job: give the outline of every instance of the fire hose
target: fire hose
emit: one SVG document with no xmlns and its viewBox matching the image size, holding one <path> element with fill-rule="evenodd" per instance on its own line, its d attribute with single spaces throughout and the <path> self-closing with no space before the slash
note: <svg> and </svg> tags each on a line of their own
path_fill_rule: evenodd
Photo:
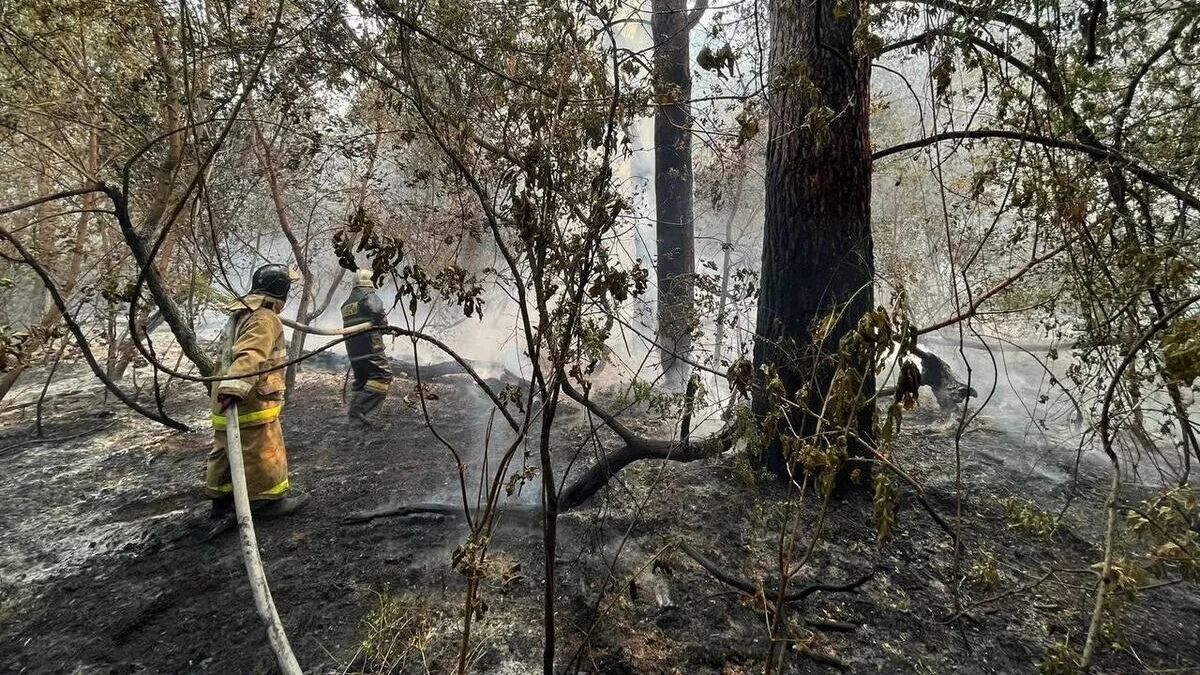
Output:
<svg viewBox="0 0 1200 675">
<path fill-rule="evenodd" d="M 372 324 L 366 323 L 347 328 L 322 328 L 300 323 L 284 317 L 280 317 L 282 323 L 291 328 L 306 333 L 318 335 L 333 336 L 342 336 L 349 335 L 375 328 Z"/>
<path fill-rule="evenodd" d="M 226 411 L 227 454 L 229 463 L 241 552 L 248 576 L 258 614 L 266 626 L 269 641 L 276 656 L 279 668 L 284 675 L 302 675 L 302 671 L 293 653 L 271 595 L 258 549 L 249 500 L 238 418 L 238 407 L 236 403 L 230 405 Z"/>
<path fill-rule="evenodd" d="M 238 407 L 236 403 L 230 405 L 226 411 L 227 454 L 230 470 L 240 547 L 257 611 L 267 630 L 268 639 L 275 654 L 279 668 L 284 675 L 302 675 L 302 671 L 293 652 L 272 597 L 259 552 L 250 506 L 238 419 Z M 351 335 L 372 328 L 369 324 L 347 328 L 320 328 L 303 324 L 281 317 L 282 322 L 293 329 L 312 334 L 335 336 Z"/>
</svg>

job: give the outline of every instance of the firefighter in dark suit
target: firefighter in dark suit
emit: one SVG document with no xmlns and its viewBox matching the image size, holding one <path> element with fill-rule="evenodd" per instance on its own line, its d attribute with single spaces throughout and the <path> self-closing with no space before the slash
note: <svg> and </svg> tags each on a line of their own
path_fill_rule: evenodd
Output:
<svg viewBox="0 0 1200 675">
<path fill-rule="evenodd" d="M 380 408 L 387 396 L 393 376 L 380 331 L 368 331 L 351 336 L 345 343 L 353 374 L 353 387 L 354 394 L 349 407 L 349 416 L 352 424 L 367 426 L 372 424 L 370 416 Z M 344 327 L 349 328 L 366 323 L 376 326 L 387 326 L 388 322 L 382 302 L 375 291 L 372 270 L 360 268 L 357 272 L 355 287 L 341 308 Z"/>
</svg>

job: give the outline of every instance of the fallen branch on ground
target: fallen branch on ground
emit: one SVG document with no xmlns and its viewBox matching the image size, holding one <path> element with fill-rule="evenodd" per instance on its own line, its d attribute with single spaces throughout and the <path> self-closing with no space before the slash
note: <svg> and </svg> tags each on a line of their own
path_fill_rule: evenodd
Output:
<svg viewBox="0 0 1200 675">
<path fill-rule="evenodd" d="M 99 397 L 103 395 L 105 388 L 102 386 L 88 389 L 75 389 L 47 396 L 44 403 L 56 402 L 62 399 L 83 395 L 91 395 Z M 9 404 L 0 409 L 0 413 L 11 412 L 38 405 L 38 399 L 34 398 L 26 401 Z"/>
<path fill-rule="evenodd" d="M 817 651 L 807 647 L 799 647 L 798 653 L 816 662 L 835 667 L 844 670 L 849 667 L 847 663 L 835 655 L 824 652 Z"/>
<path fill-rule="evenodd" d="M 113 420 L 105 424 L 78 433 L 53 437 L 41 438 L 36 438 L 16 443 L 0 449 L 0 457 L 16 449 L 27 446 L 48 443 L 54 443 L 63 442 L 79 438 L 103 431 L 111 427 L 116 424 L 117 420 Z"/>
<path fill-rule="evenodd" d="M 343 517 L 341 522 L 346 524 L 365 523 L 378 518 L 393 517 L 402 517 L 414 515 L 434 515 L 452 518 L 462 518 L 464 514 L 462 507 L 449 504 L 433 503 L 414 503 L 412 504 L 390 504 L 372 509 L 353 512 Z M 503 513 L 516 514 L 527 517 L 540 519 L 542 513 L 540 507 L 521 505 L 506 505 L 499 508 L 498 512 Z"/>
<path fill-rule="evenodd" d="M 844 632 L 846 633 L 855 631 L 859 626 L 853 623 L 833 620 L 812 618 L 805 618 L 804 623 L 809 627 L 821 630 L 833 632 Z"/>
<path fill-rule="evenodd" d="M 424 514 L 451 517 L 462 517 L 462 509 L 448 504 L 428 503 L 414 503 L 416 504 L 386 505 L 373 509 L 353 512 L 343 517 L 341 522 L 348 524 L 369 522 L 377 518 L 390 517 L 399 517 Z"/>
<path fill-rule="evenodd" d="M 754 583 L 736 576 L 725 570 L 702 554 L 686 542 L 679 542 L 679 549 L 719 581 L 731 587 L 753 596 L 758 595 L 758 586 Z M 809 584 L 784 595 L 784 601 L 788 603 L 798 602 L 817 592 L 852 592 L 873 578 L 877 570 L 872 571 L 855 580 L 845 584 L 833 584 L 819 583 Z M 776 589 L 767 588 L 763 592 L 768 597 L 778 597 Z"/>
</svg>

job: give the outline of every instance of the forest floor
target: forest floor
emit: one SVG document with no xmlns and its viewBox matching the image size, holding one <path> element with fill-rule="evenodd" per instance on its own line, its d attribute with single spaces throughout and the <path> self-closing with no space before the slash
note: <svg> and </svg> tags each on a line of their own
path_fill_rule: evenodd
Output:
<svg viewBox="0 0 1200 675">
<path fill-rule="evenodd" d="M 0 415 L 0 672 L 152 673 L 273 671 L 273 658 L 252 603 L 234 535 L 206 542 L 207 508 L 200 483 L 209 440 L 206 397 L 179 392 L 167 408 L 196 430 L 177 434 L 87 397 L 63 397 L 46 411 L 46 441 L 34 439 L 31 406 Z M 842 660 L 852 673 L 1035 672 L 1052 642 L 1082 645 L 1095 577 L 1077 571 L 1099 561 L 1100 515 L 1107 483 L 1102 463 L 1083 461 L 1072 508 L 1054 533 L 1046 537 L 1009 526 L 1003 499 L 1016 496 L 1057 513 L 1070 489 L 1076 458 L 1069 448 L 1026 449 L 1012 432 L 982 424 L 963 439 L 962 517 L 964 582 L 954 571 L 951 541 L 911 498 L 903 498 L 893 539 L 877 548 L 869 495 L 852 495 L 834 503 L 822 538 L 798 583 L 847 581 L 877 566 L 880 571 L 855 593 L 815 594 L 794 616 L 855 623 L 853 633 L 814 630 L 809 648 Z M 465 584 L 449 560 L 466 533 L 462 521 L 435 516 L 390 517 L 352 526 L 339 522 L 347 513 L 391 502 L 450 502 L 458 491 L 454 462 L 405 400 L 414 382 L 399 379 L 384 409 L 385 425 L 367 434 L 348 431 L 344 421 L 340 374 L 306 372 L 284 422 L 293 485 L 312 496 L 310 507 L 293 518 L 259 525 L 259 542 L 273 595 L 301 665 L 309 672 L 447 672 L 456 661 Z M 724 586 L 672 545 L 681 538 L 744 579 L 769 574 L 773 513 L 784 498 L 782 487 L 755 477 L 736 449 L 719 458 L 688 464 L 644 463 L 626 470 L 607 493 L 561 518 L 558 563 L 558 669 L 600 673 L 750 673 L 760 671 L 767 646 L 763 614 L 751 599 Z M 493 538 L 483 597 L 486 607 L 472 628 L 472 673 L 540 673 L 543 542 L 537 520 L 509 517 Z M 1123 612 L 1119 649 L 1105 644 L 1096 672 L 1200 672 L 1200 594 L 1193 583 L 1147 589 Z M 950 520 L 955 512 L 954 440 L 946 419 L 925 411 L 909 420 L 897 457 L 926 488 L 928 500 Z M 488 419 L 468 381 L 450 378 L 432 386 L 429 414 L 447 440 L 464 447 L 481 447 Z M 561 468 L 586 435 L 584 414 L 572 409 L 557 425 Z M 794 653 L 788 672 L 838 672 L 835 668 Z M 998 574 L 989 588 L 971 574 L 972 568 Z M 1018 592 L 1054 569 L 1064 570 L 1026 592 Z M 967 611 L 951 621 L 957 591 Z"/>
</svg>

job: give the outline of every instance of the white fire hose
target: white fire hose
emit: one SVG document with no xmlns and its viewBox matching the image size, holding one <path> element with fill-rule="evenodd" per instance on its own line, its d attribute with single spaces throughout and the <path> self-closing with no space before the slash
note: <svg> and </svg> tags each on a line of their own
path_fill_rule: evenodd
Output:
<svg viewBox="0 0 1200 675">
<path fill-rule="evenodd" d="M 293 329 L 306 333 L 318 335 L 333 336 L 341 336 L 350 335 L 370 329 L 374 327 L 371 323 L 366 323 L 361 324 L 348 328 L 321 328 L 304 324 L 285 318 L 281 316 L 280 319 L 283 324 Z"/>
<path fill-rule="evenodd" d="M 237 404 L 231 404 L 226 410 L 227 455 L 230 469 L 234 501 L 241 551 L 258 614 L 267 628 L 268 639 L 275 654 L 279 668 L 284 675 L 302 675 L 302 671 L 293 652 L 272 598 L 259 552 L 250 507 L 240 433 Z M 347 328 L 320 328 L 303 324 L 281 317 L 282 323 L 296 330 L 312 334 L 334 336 L 344 336 L 364 331 L 372 327 L 369 323 Z"/>
<path fill-rule="evenodd" d="M 238 407 L 235 402 L 226 409 L 227 456 L 229 461 L 233 494 L 241 551 L 258 613 L 266 626 L 270 644 L 276 655 L 279 667 L 284 675 L 302 675 L 302 671 L 294 655 L 272 598 L 260 557 L 250 508 L 238 418 Z"/>
</svg>

